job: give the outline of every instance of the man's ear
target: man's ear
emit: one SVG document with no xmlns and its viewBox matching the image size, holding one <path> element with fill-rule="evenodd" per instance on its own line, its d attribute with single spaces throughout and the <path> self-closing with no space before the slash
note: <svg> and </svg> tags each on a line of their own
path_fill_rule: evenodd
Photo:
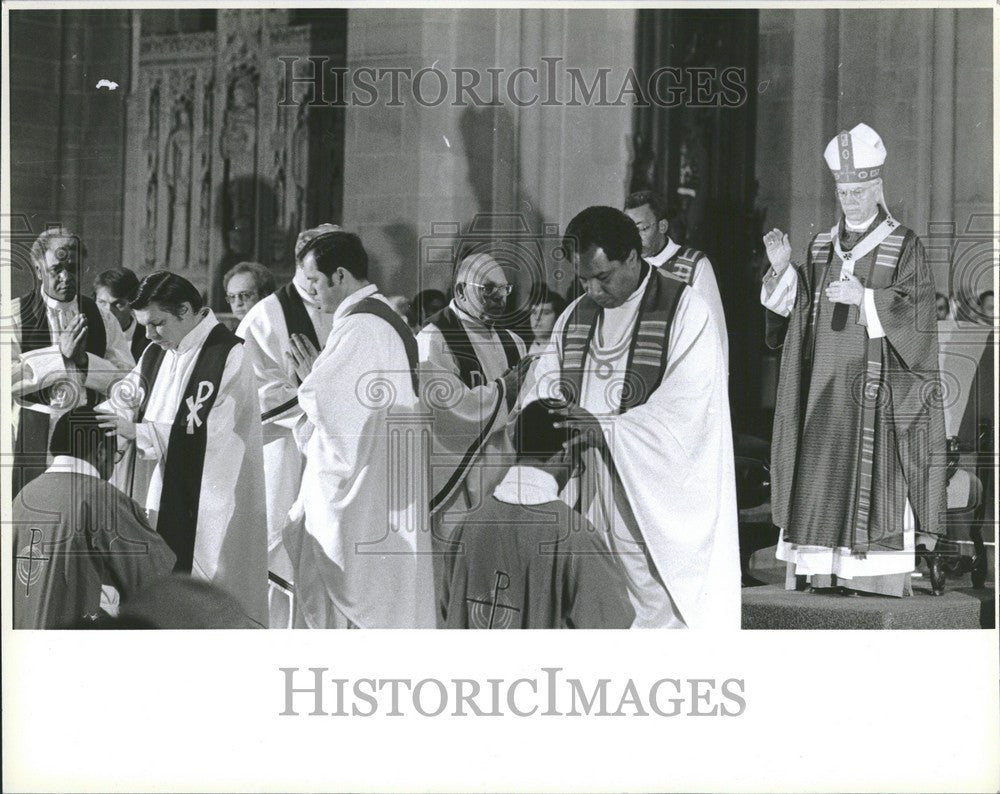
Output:
<svg viewBox="0 0 1000 794">
<path fill-rule="evenodd" d="M 669 228 L 669 224 L 668 220 L 664 218 L 659 220 L 657 225 L 659 232 L 665 235 L 668 233 Z"/>
</svg>

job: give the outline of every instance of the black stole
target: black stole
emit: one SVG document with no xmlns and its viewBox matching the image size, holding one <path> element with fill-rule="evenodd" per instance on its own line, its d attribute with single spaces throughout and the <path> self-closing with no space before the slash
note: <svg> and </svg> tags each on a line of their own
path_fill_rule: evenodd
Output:
<svg viewBox="0 0 1000 794">
<path fill-rule="evenodd" d="M 21 407 L 14 445 L 14 458 L 12 470 L 12 492 L 15 496 L 23 486 L 40 475 L 46 469 L 50 423 L 50 414 Z M 39 290 L 35 290 L 24 298 L 20 307 L 20 348 L 22 352 L 29 352 L 53 345 L 44 299 Z M 95 301 L 83 295 L 78 295 L 78 305 L 87 322 L 86 351 L 103 359 L 106 352 L 107 339 L 103 318 Z M 48 405 L 58 384 L 51 384 L 21 398 L 22 405 L 28 403 Z M 88 389 L 86 405 L 95 405 L 100 395 Z"/>
<path fill-rule="evenodd" d="M 131 351 L 134 361 L 138 362 L 143 352 L 150 343 L 146 335 L 146 330 L 145 326 L 139 324 L 133 319 L 135 326 L 130 345 Z"/>
<path fill-rule="evenodd" d="M 449 351 L 459 367 L 459 378 L 469 389 L 486 383 L 485 373 L 472 344 L 459 318 L 450 307 L 446 307 L 428 319 L 428 324 L 433 324 L 442 334 Z M 496 328 L 504 350 L 508 368 L 517 365 L 521 359 L 513 334 L 507 329 Z"/>
<path fill-rule="evenodd" d="M 404 321 L 390 306 L 374 297 L 368 297 L 363 299 L 346 311 L 344 316 L 359 314 L 370 314 L 378 317 L 391 325 L 402 341 L 407 356 L 413 389 L 415 394 L 419 394 L 418 364 L 419 360 L 417 343 L 412 331 Z"/>
<path fill-rule="evenodd" d="M 676 278 L 654 269 L 643 295 L 629 350 L 619 413 L 645 403 L 661 382 L 666 366 L 671 326 L 681 294 L 687 285 Z M 604 310 L 586 294 L 575 305 L 563 331 L 562 381 L 561 385 L 566 398 L 573 405 L 579 404 L 587 359 L 598 320 Z"/>
<path fill-rule="evenodd" d="M 223 373 L 230 351 L 243 341 L 221 323 L 213 328 L 203 345 L 184 391 L 171 429 L 164 468 L 161 496 L 158 508 L 157 530 L 177 556 L 175 572 L 191 573 L 208 433 L 208 419 L 218 394 Z M 140 366 L 141 383 L 145 392 L 135 419 L 141 423 L 164 356 L 164 350 L 157 345 L 150 345 L 144 354 Z"/>
<path fill-rule="evenodd" d="M 294 284 L 290 282 L 276 292 L 277 297 L 285 320 L 288 335 L 298 334 L 305 335 L 317 350 L 321 350 L 322 346 L 319 341 L 315 329 L 306 309 L 303 301 Z"/>
</svg>

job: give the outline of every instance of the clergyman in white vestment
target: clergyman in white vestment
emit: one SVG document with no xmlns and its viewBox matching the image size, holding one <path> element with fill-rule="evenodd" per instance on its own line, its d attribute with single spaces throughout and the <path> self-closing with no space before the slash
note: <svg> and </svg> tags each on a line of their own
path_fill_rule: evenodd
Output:
<svg viewBox="0 0 1000 794">
<path fill-rule="evenodd" d="M 244 339 L 244 352 L 252 363 L 257 382 L 263 434 L 263 448 L 267 506 L 268 548 L 268 565 L 272 580 L 269 589 L 270 628 L 287 628 L 291 626 L 291 592 L 294 582 L 291 562 L 281 540 L 289 511 L 298 496 L 305 459 L 294 438 L 293 429 L 302 416 L 297 394 L 300 383 L 291 354 L 292 346 L 304 346 L 315 355 L 322 348 L 330 332 L 332 315 L 323 312 L 304 275 L 300 254 L 306 243 L 316 235 L 316 229 L 301 232 L 296 245 L 296 268 L 291 282 L 255 304 L 241 321 L 236 333 Z M 325 224 L 320 230 L 337 231 L 337 226 Z"/>
<path fill-rule="evenodd" d="M 429 421 L 421 416 L 417 380 L 417 351 L 412 332 L 367 277 L 368 257 L 357 235 L 337 230 L 317 236 L 302 253 L 304 272 L 324 311 L 332 314 L 333 326 L 323 350 L 314 361 L 299 355 L 299 374 L 304 378 L 297 397 L 304 416 L 294 432 L 307 457 L 300 493 L 283 536 L 293 567 L 296 588 L 294 625 L 305 628 L 427 628 L 435 625 L 425 460 L 428 452 L 421 445 L 429 430 Z"/>
<path fill-rule="evenodd" d="M 263 628 L 267 626 L 267 555 L 262 443 L 255 377 L 240 340 L 203 305 L 200 293 L 190 282 L 173 273 L 159 270 L 143 279 L 133 305 L 137 321 L 146 327 L 150 342 L 135 369 L 117 385 L 101 408 L 105 427 L 116 432 L 121 443 L 135 442 L 134 470 L 130 478 L 133 498 L 145 503 L 151 524 L 167 541 L 178 558 L 176 570 L 212 582 L 238 600 L 247 617 Z"/>
<path fill-rule="evenodd" d="M 584 456 L 585 470 L 562 492 L 605 536 L 624 569 L 636 617 L 633 627 L 739 629 L 740 581 L 734 465 L 726 373 L 716 327 L 706 303 L 692 289 L 650 267 L 640 256 L 642 244 L 634 223 L 617 208 L 591 207 L 577 215 L 567 228 L 564 243 L 587 290 L 557 321 L 550 345 L 537 362 L 525 402 L 538 398 L 569 402 L 571 423 L 581 426 L 581 440 L 596 438 Z"/>
</svg>

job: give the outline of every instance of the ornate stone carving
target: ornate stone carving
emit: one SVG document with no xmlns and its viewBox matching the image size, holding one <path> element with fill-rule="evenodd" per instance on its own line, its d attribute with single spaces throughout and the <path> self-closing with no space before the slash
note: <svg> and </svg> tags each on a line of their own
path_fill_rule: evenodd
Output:
<svg viewBox="0 0 1000 794">
<path fill-rule="evenodd" d="M 216 46 L 216 34 L 212 32 L 157 35 L 146 35 L 141 38 L 140 47 L 140 64 L 147 65 L 158 63 L 180 63 L 189 64 L 197 60 L 209 60 L 213 58 Z"/>
<path fill-rule="evenodd" d="M 194 83 L 194 73 L 176 74 L 172 86 L 172 104 L 170 126 L 164 153 L 164 179 L 167 189 L 167 224 L 165 264 L 168 269 L 186 269 L 189 265 L 189 249 L 191 234 L 190 210 L 192 174 L 193 122 L 192 114 Z"/>
<path fill-rule="evenodd" d="M 198 264 L 203 267 L 208 265 L 209 257 L 211 221 L 211 198 L 212 180 L 211 176 L 212 154 L 211 136 L 212 132 L 214 85 L 213 80 L 207 80 L 203 88 L 202 105 L 202 119 L 201 134 L 198 142 L 199 176 L 198 233 Z"/>
</svg>

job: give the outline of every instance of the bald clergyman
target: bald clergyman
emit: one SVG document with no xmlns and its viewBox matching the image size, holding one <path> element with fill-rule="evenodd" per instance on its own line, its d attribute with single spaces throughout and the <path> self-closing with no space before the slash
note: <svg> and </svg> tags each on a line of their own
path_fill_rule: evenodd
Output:
<svg viewBox="0 0 1000 794">
<path fill-rule="evenodd" d="M 507 312 L 507 299 L 512 289 L 502 266 L 489 254 L 479 253 L 461 259 L 454 274 L 454 299 L 442 310 L 432 316 L 417 337 L 421 367 L 422 400 L 434 415 L 431 502 L 432 523 L 438 552 L 448 552 L 447 539 L 453 525 L 466 511 L 476 508 L 503 476 L 514 453 L 508 424 L 528 365 L 525 343 L 512 331 L 497 326 Z M 435 569 L 440 574 L 440 559 L 435 559 Z"/>
</svg>

